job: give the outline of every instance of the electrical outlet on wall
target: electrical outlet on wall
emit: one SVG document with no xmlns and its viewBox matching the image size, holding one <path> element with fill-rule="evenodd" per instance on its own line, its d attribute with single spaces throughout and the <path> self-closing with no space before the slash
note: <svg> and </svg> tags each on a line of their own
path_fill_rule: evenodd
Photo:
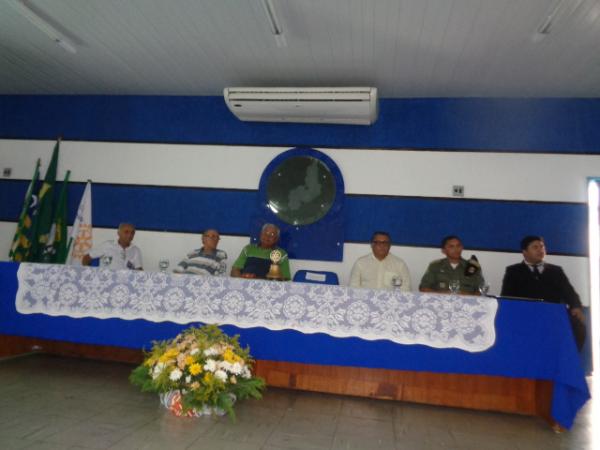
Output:
<svg viewBox="0 0 600 450">
<path fill-rule="evenodd" d="M 454 185 L 452 188 L 452 195 L 455 197 L 464 197 L 464 186 L 462 185 Z"/>
<path fill-rule="evenodd" d="M 12 173 L 12 168 L 3 168 L 3 177 L 10 177 Z"/>
</svg>

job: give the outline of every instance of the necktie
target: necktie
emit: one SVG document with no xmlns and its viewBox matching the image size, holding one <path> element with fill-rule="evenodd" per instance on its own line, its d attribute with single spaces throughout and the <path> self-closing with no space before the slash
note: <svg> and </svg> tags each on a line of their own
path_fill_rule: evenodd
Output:
<svg viewBox="0 0 600 450">
<path fill-rule="evenodd" d="M 539 280 L 540 277 L 540 273 L 538 265 L 536 264 L 537 265 L 533 265 L 533 273 L 536 280 Z"/>
</svg>

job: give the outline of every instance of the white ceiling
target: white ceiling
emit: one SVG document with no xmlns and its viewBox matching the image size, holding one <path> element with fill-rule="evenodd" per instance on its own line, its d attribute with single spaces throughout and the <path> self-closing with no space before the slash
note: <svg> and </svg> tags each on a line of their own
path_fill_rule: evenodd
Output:
<svg viewBox="0 0 600 450">
<path fill-rule="evenodd" d="M 278 49 L 260 0 L 29 0 L 29 4 L 62 31 L 75 44 L 77 54 L 67 53 L 10 5 L 11 0 L 0 0 L 0 94 L 137 94 L 160 95 L 220 95 L 225 86 L 377 86 L 382 97 L 600 97 L 600 0 L 584 0 L 571 15 L 562 15 L 545 38 L 536 43 L 533 36 L 557 0 L 273 0 L 288 46 Z"/>
</svg>

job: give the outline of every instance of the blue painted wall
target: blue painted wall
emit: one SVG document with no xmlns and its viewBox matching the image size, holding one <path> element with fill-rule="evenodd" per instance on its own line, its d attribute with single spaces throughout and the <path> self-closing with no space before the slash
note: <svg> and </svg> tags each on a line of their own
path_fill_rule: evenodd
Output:
<svg viewBox="0 0 600 450">
<path fill-rule="evenodd" d="M 193 143 L 204 144 L 227 144 L 369 148 L 403 148 L 585 153 L 600 153 L 600 99 L 381 99 L 379 120 L 372 126 L 281 124 L 240 122 L 230 113 L 221 97 L 117 96 L 0 96 L 0 138 L 39 139 L 54 139 L 59 135 L 71 140 Z"/>
<path fill-rule="evenodd" d="M 375 229 L 389 230 L 396 245 L 439 248 L 441 236 L 452 234 L 462 236 L 466 247 L 476 250 L 519 252 L 518 243 L 524 234 L 542 234 L 550 244 L 553 254 L 584 256 L 588 255 L 587 228 L 587 208 L 584 204 L 456 199 L 446 199 L 357 195 L 346 196 L 343 218 L 343 234 L 346 242 L 367 242 Z M 251 222 L 257 203 L 258 191 L 240 190 L 114 185 L 95 183 L 93 190 L 93 224 L 98 227 L 115 228 L 122 221 L 133 221 L 139 229 L 172 232 L 197 233 L 208 227 L 215 227 L 227 235 L 252 235 Z M 28 181 L 0 180 L 0 221 L 17 221 Z M 85 185 L 81 183 L 69 183 L 69 224 L 73 221 Z M 445 217 L 444 221 L 420 219 L 429 217 Z M 56 192 L 61 191 L 59 182 Z"/>
<path fill-rule="evenodd" d="M 451 150 L 586 153 L 600 153 L 600 99 L 382 99 L 379 120 L 371 127 L 357 126 L 257 123 L 240 122 L 230 113 L 221 97 L 79 96 L 0 96 L 0 138 L 35 139 L 55 139 L 59 134 L 69 140 L 139 142 L 156 142 L 293 146 L 302 145 L 360 148 L 406 148 Z M 346 198 L 344 230 L 345 242 L 368 242 L 373 229 L 389 229 L 396 244 L 423 247 L 438 247 L 440 237 L 450 233 L 460 234 L 469 248 L 496 251 L 518 251 L 516 245 L 524 234 L 543 234 L 551 244 L 554 254 L 587 255 L 587 212 L 584 203 L 522 202 L 489 200 L 447 199 L 357 195 Z M 108 185 L 96 184 L 94 190 L 94 225 L 114 228 L 117 218 L 133 220 L 141 229 L 175 232 L 196 232 L 208 225 L 216 226 L 226 235 L 250 235 L 250 218 L 256 205 L 257 191 L 219 189 Z M 26 182 L 0 180 L 0 220 L 16 221 Z M 83 186 L 74 184 L 71 189 L 71 212 L 72 216 Z M 445 221 L 422 221 L 423 217 L 446 217 Z M 238 205 L 235 210 L 214 205 Z"/>
</svg>

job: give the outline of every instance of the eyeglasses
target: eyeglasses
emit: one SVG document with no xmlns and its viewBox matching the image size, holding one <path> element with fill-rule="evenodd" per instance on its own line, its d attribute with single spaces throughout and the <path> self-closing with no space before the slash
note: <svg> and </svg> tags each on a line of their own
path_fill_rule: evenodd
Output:
<svg viewBox="0 0 600 450">
<path fill-rule="evenodd" d="M 389 241 L 381 241 L 376 240 L 372 241 L 372 244 L 377 245 L 389 245 L 392 243 Z"/>
<path fill-rule="evenodd" d="M 276 237 L 277 235 L 277 233 L 275 232 L 263 232 L 262 234 L 267 236 L 270 237 Z"/>
</svg>

